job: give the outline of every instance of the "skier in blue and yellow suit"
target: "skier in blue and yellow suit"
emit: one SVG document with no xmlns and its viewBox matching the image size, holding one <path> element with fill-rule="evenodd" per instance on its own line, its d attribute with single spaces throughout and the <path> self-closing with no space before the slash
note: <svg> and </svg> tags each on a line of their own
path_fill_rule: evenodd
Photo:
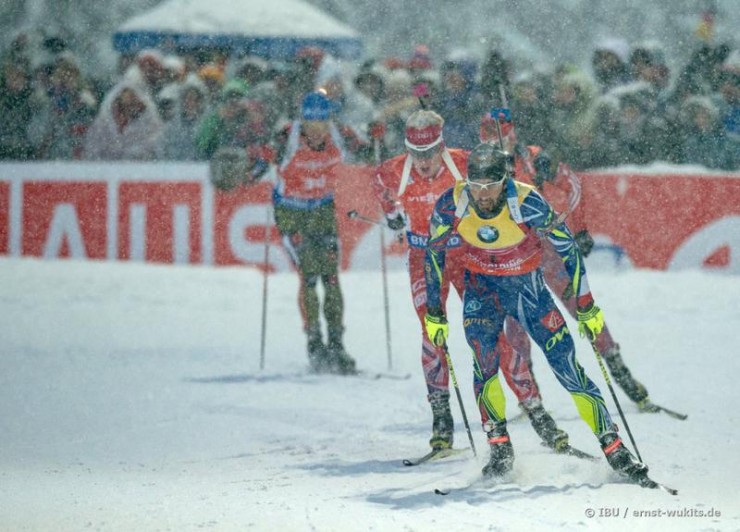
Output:
<svg viewBox="0 0 740 532">
<path fill-rule="evenodd" d="M 518 320 L 542 350 L 558 380 L 571 394 L 580 415 L 599 439 L 610 465 L 617 471 L 631 478 L 646 474 L 648 469 L 634 458 L 618 437 L 600 391 L 576 360 L 574 342 L 564 318 L 556 306 L 546 286 L 539 266 L 542 253 L 542 239 L 547 237 L 561 257 L 573 282 L 573 293 L 577 295 L 579 330 L 590 338 L 598 335 L 603 325 L 603 314 L 592 298 L 581 253 L 568 227 L 558 221 L 553 209 L 533 187 L 516 181 L 511 176 L 510 155 L 488 144 L 481 144 L 470 153 L 467 165 L 467 178 L 446 191 L 437 201 L 430 223 L 430 238 L 426 253 L 425 272 L 428 298 L 425 322 L 428 336 L 437 345 L 445 345 L 448 327 L 440 302 L 440 288 L 445 266 L 445 243 L 455 232 L 462 238 L 464 249 L 459 260 L 465 261 L 465 290 L 463 300 L 463 321 L 466 338 L 474 354 L 474 386 L 483 424 L 491 449 L 491 458 L 483 470 L 485 476 L 502 475 L 512 469 L 514 456 L 505 420 L 505 399 L 498 376 L 499 362 L 498 342 L 507 315 Z"/>
</svg>

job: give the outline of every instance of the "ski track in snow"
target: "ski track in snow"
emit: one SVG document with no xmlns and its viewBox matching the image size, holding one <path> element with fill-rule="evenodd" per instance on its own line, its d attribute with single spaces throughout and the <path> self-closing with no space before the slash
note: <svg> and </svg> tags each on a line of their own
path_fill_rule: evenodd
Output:
<svg viewBox="0 0 740 532">
<path fill-rule="evenodd" d="M 654 402 L 690 414 L 686 422 L 655 414 L 642 414 L 618 391 L 629 424 L 653 478 L 679 490 L 679 496 L 620 483 L 603 460 L 592 462 L 554 454 L 542 447 L 525 419 L 509 424 L 516 455 L 512 486 L 476 486 L 439 497 L 433 489 L 463 486 L 475 479 L 487 454 L 472 391 L 471 364 L 459 321 L 460 304 L 454 295 L 449 302 L 450 348 L 479 457 L 468 453 L 416 467 L 404 467 L 400 461 L 427 453 L 431 421 L 419 359 L 421 331 L 412 308 L 405 272 L 389 273 L 394 373 L 412 375 L 404 380 L 309 375 L 296 300 L 297 278 L 293 273 L 273 276 L 270 282 L 266 368 L 259 370 L 262 275 L 249 269 L 0 258 L 0 435 L 0 531 L 132 530 L 407 530 L 740 530 L 740 468 L 736 338 L 740 325 L 740 277 L 708 272 L 663 272 L 593 267 L 590 272 L 592 289 L 633 373 L 647 385 Z M 367 372 L 388 372 L 380 274 L 356 271 L 341 274 L 346 304 L 346 348 Z M 533 362 L 546 405 L 577 448 L 599 455 L 597 444 L 537 350 Z M 588 343 L 577 339 L 578 359 L 602 390 L 618 424 L 622 425 Z M 453 399 L 457 446 L 469 445 L 457 402 Z M 635 512 L 683 512 L 682 516 L 638 516 Z M 518 413 L 515 399 L 506 388 L 510 416 Z M 699 511 L 716 513 L 714 517 L 698 517 Z"/>
</svg>

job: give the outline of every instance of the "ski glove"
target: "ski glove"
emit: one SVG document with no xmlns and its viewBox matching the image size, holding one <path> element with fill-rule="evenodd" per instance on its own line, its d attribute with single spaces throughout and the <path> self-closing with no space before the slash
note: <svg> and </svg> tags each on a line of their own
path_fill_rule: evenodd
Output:
<svg viewBox="0 0 740 532">
<path fill-rule="evenodd" d="M 604 319 L 602 310 L 597 305 L 593 304 L 588 307 L 583 309 L 579 308 L 577 311 L 577 317 L 579 324 L 579 332 L 582 337 L 587 337 L 591 341 L 595 340 L 602 330 L 604 326 Z"/>
<path fill-rule="evenodd" d="M 551 182 L 555 179 L 556 174 L 553 170 L 553 163 L 549 155 L 545 152 L 541 152 L 535 156 L 533 163 L 535 170 L 534 182 L 537 187 L 541 187 L 544 182 Z"/>
<path fill-rule="evenodd" d="M 583 257 L 587 257 L 591 252 L 594 245 L 594 241 L 588 231 L 584 229 L 575 234 L 574 238 L 580 250 Z"/>
<path fill-rule="evenodd" d="M 394 231 L 398 231 L 402 230 L 405 226 L 405 221 L 402 215 L 398 214 L 395 218 L 386 218 L 387 224 L 390 229 Z"/>
<path fill-rule="evenodd" d="M 424 318 L 425 326 L 427 335 L 431 341 L 436 346 L 441 346 L 445 344 L 449 333 L 449 328 L 447 320 L 442 311 L 438 309 L 429 309 Z"/>
</svg>

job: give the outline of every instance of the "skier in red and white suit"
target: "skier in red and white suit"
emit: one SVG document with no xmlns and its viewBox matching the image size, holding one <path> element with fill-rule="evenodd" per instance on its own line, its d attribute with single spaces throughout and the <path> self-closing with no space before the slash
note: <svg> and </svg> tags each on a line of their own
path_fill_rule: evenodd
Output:
<svg viewBox="0 0 740 532">
<path fill-rule="evenodd" d="M 501 142 L 505 151 L 513 155 L 514 173 L 517 180 L 534 186 L 560 215 L 561 220 L 567 219 L 568 226 L 572 231 L 583 256 L 587 257 L 595 244 L 588 231 L 579 177 L 562 161 L 554 168 L 553 162 L 541 147 L 521 144 L 517 140 L 514 124 L 505 113 L 498 112 L 498 121 L 489 115 L 482 118 L 480 130 L 480 140 L 498 147 Z M 636 403 L 641 410 L 651 412 L 657 411 L 649 399 L 646 387 L 634 378 L 621 357 L 619 344 L 615 342 L 606 323 L 594 343 L 607 364 L 613 377 L 630 399 Z M 541 266 L 546 283 L 572 316 L 576 317 L 576 302 L 570 290 L 569 278 L 562 261 L 553 246 L 545 244 L 543 248 L 543 254 Z M 515 363 L 531 365 L 531 346 L 529 337 L 516 320 L 506 319 L 506 336 L 515 352 Z"/>
<path fill-rule="evenodd" d="M 449 370 L 443 347 L 434 346 L 425 333 L 424 325 L 427 297 L 424 271 L 425 251 L 429 235 L 429 220 L 437 200 L 442 193 L 464 178 L 459 169 L 465 169 L 468 152 L 460 149 L 449 149 L 445 146 L 442 133 L 444 121 L 440 115 L 431 110 L 419 110 L 409 116 L 406 123 L 405 136 L 406 153 L 387 160 L 378 167 L 374 184 L 374 190 L 384 212 L 389 227 L 395 231 L 406 230 L 406 240 L 409 246 L 408 265 L 413 303 L 419 319 L 422 344 L 422 365 L 433 415 L 431 446 L 434 450 L 451 448 L 453 441 L 454 424 L 449 405 Z M 502 359 L 501 366 L 507 382 L 522 405 L 532 405 L 534 411 L 528 413 L 537 432 L 551 448 L 567 445 L 567 434 L 556 427 L 555 423 L 542 407 L 539 391 L 529 365 L 518 363 L 509 345 L 502 339 Z M 453 236 L 448 243 L 447 266 L 441 289 L 441 300 L 444 305 L 451 283 L 462 299 L 464 280 L 463 260 L 456 260 L 456 249 L 460 242 L 459 237 Z"/>
</svg>

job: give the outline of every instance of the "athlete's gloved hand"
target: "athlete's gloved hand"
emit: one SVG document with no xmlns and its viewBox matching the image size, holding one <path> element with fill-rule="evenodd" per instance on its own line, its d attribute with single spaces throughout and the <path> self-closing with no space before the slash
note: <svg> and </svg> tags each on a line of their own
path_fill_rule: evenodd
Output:
<svg viewBox="0 0 740 532">
<path fill-rule="evenodd" d="M 553 166 L 554 166 L 551 157 L 545 152 L 541 152 L 535 156 L 533 163 L 535 170 L 534 182 L 537 187 L 541 187 L 544 182 L 550 182 L 554 180 L 556 176 Z"/>
<path fill-rule="evenodd" d="M 405 226 L 405 221 L 402 215 L 398 214 L 395 218 L 390 218 L 386 217 L 386 221 L 389 228 L 394 231 L 398 231 L 402 230 Z"/>
<path fill-rule="evenodd" d="M 442 310 L 430 308 L 425 315 L 424 319 L 426 332 L 428 337 L 435 346 L 441 346 L 445 344 L 449 333 L 449 328 L 447 320 Z"/>
<path fill-rule="evenodd" d="M 584 229 L 573 236 L 580 250 L 583 257 L 587 257 L 591 252 L 594 245 L 594 241 L 588 231 Z"/>
<path fill-rule="evenodd" d="M 577 308 L 577 317 L 579 324 L 579 332 L 582 337 L 586 337 L 591 341 L 595 340 L 595 339 L 602 330 L 604 326 L 604 320 L 603 313 L 599 307 L 593 302 L 589 307 L 581 308 Z"/>
</svg>

